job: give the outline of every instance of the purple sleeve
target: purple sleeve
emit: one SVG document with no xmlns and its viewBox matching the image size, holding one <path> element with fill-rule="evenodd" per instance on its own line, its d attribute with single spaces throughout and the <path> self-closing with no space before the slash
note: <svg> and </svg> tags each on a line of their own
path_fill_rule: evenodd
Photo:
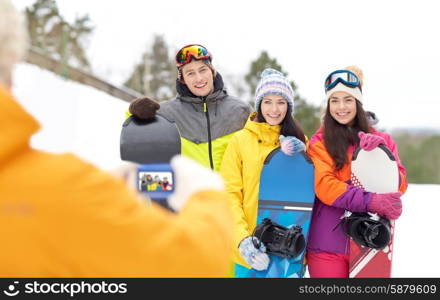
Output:
<svg viewBox="0 0 440 300">
<path fill-rule="evenodd" d="M 350 185 L 347 186 L 347 191 L 340 196 L 336 199 L 332 206 L 342 208 L 354 212 L 367 212 L 369 204 L 371 199 L 372 193 L 364 191 L 363 189 Z"/>
</svg>

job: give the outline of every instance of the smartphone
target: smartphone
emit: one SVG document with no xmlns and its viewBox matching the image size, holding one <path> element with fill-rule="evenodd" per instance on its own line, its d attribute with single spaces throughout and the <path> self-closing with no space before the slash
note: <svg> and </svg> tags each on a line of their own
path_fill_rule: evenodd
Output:
<svg viewBox="0 0 440 300">
<path fill-rule="evenodd" d="M 158 203 L 163 206 L 168 208 L 167 199 L 174 191 L 175 185 L 175 181 L 174 174 L 169 163 L 161 163 L 159 164 L 145 164 L 139 165 L 137 173 L 136 182 L 137 189 L 142 193 L 146 194 L 152 200 Z"/>
</svg>

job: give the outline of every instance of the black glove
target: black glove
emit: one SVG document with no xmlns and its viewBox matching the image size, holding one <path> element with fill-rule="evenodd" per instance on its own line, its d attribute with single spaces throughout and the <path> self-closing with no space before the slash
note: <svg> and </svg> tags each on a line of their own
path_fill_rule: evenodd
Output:
<svg viewBox="0 0 440 300">
<path fill-rule="evenodd" d="M 144 120 L 149 119 L 155 116 L 156 115 L 156 111 L 160 109 L 160 104 L 156 101 L 152 99 L 145 97 L 143 98 L 138 98 L 134 100 L 130 103 L 129 110 L 130 113 L 134 116 L 140 119 Z"/>
</svg>

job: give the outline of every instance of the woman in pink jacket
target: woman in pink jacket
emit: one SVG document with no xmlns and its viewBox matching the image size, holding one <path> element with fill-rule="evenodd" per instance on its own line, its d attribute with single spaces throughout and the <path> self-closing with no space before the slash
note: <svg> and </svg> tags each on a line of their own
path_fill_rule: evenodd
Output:
<svg viewBox="0 0 440 300">
<path fill-rule="evenodd" d="M 312 136 L 309 144 L 308 153 L 314 163 L 315 169 L 315 190 L 317 197 L 313 212 L 308 244 L 307 260 L 311 277 L 348 277 L 349 257 L 349 239 L 338 225 L 345 210 L 356 212 L 373 212 L 389 219 L 396 219 L 401 215 L 402 205 L 400 197 L 407 189 L 406 172 L 400 161 L 396 145 L 390 135 L 376 130 L 369 125 L 362 104 L 362 71 L 356 67 L 348 67 L 344 70 L 338 70 L 330 74 L 325 82 L 327 105 L 322 127 Z M 390 149 L 398 162 L 400 182 L 399 193 L 390 193 L 380 194 L 368 192 L 351 184 L 350 180 L 351 168 L 351 160 L 353 151 L 358 145 L 365 150 L 371 151 L 380 144 L 384 144 Z"/>
</svg>

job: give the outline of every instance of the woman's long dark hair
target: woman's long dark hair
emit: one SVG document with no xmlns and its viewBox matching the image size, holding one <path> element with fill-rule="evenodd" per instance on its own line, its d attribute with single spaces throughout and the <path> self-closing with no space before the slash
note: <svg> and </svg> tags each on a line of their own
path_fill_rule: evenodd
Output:
<svg viewBox="0 0 440 300">
<path fill-rule="evenodd" d="M 369 126 L 366 114 L 360 102 L 356 99 L 356 108 L 357 112 L 352 125 L 344 125 L 339 123 L 331 116 L 329 105 L 328 103 L 324 119 L 324 142 L 327 150 L 334 162 L 334 166 L 336 170 L 340 170 L 347 162 L 347 151 L 350 145 L 355 145 L 359 143 L 358 131 L 362 131 L 368 134 L 369 130 Z"/>
<path fill-rule="evenodd" d="M 292 113 L 290 106 L 288 106 L 288 107 L 285 118 L 283 120 L 280 124 L 281 127 L 280 134 L 284 136 L 293 136 L 305 143 L 305 136 L 303 131 L 299 123 L 293 118 Z M 261 104 L 255 118 L 257 122 L 266 122 L 266 121 L 261 111 Z"/>
</svg>

